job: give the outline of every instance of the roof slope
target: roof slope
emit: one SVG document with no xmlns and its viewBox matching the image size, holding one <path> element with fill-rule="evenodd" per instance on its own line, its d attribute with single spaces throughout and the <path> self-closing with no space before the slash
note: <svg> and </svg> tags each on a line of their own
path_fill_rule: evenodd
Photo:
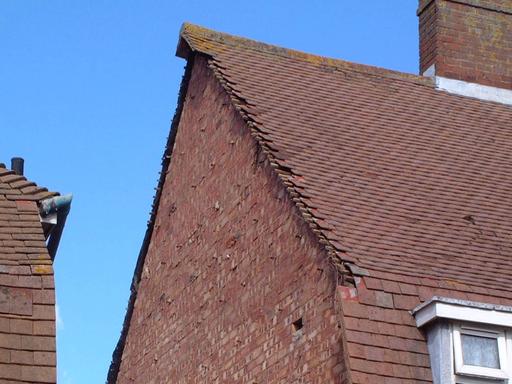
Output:
<svg viewBox="0 0 512 384">
<path fill-rule="evenodd" d="M 55 192 L 50 192 L 45 188 L 37 186 L 34 182 L 28 181 L 24 176 L 18 175 L 0 163 L 0 265 L 4 264 L 23 263 L 28 264 L 27 259 L 33 258 L 37 260 L 39 256 L 48 254 L 38 209 L 36 203 L 59 194 Z"/>
<path fill-rule="evenodd" d="M 457 280 L 472 285 L 507 290 L 512 282 L 511 216 L 512 202 L 512 107 L 449 94 L 436 90 L 431 79 L 311 55 L 275 47 L 185 24 L 178 52 L 186 56 L 188 49 L 212 56 L 214 68 L 276 161 L 314 221 L 342 259 L 352 261 L 364 268 L 421 277 Z"/>
</svg>

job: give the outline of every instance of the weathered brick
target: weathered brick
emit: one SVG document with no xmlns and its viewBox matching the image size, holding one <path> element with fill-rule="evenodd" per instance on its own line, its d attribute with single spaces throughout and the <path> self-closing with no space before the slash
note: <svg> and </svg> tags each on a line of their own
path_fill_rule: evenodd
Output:
<svg viewBox="0 0 512 384">
<path fill-rule="evenodd" d="M 0 333 L 8 333 L 10 328 L 9 324 L 9 320 L 11 319 L 4 317 L 0 316 Z"/>
<path fill-rule="evenodd" d="M 21 337 L 20 335 L 5 333 L 0 333 L 0 348 L 15 349 L 20 349 L 21 347 Z"/>
<path fill-rule="evenodd" d="M 20 365 L 8 364 L 0 364 L 0 379 L 4 379 L 21 380 L 22 377 L 21 372 L 21 367 Z"/>
<path fill-rule="evenodd" d="M 20 287 L 35 288 L 42 288 L 42 282 L 41 277 L 37 276 L 29 275 L 31 276 L 19 276 L 18 279 L 18 286 Z"/>
<path fill-rule="evenodd" d="M 53 367 L 29 366 L 21 366 L 21 379 L 29 382 L 48 383 L 56 383 L 56 369 Z"/>
<path fill-rule="evenodd" d="M 254 163 L 258 156 L 253 138 L 224 91 L 207 68 L 204 59 L 198 58 L 191 81 L 174 148 L 173 160 L 165 183 L 131 321 L 117 383 L 150 382 L 192 382 L 233 382 L 240 383 L 273 382 L 296 382 L 298 370 L 304 382 L 325 383 L 336 382 L 346 369 L 340 348 L 341 330 L 336 325 L 340 315 L 338 298 L 324 250 L 301 218 L 283 186 L 268 163 Z M 147 358 L 140 358 L 142 350 L 148 351 Z"/>
<path fill-rule="evenodd" d="M 53 273 L 53 268 L 51 264 L 41 264 L 39 265 L 32 265 L 30 268 L 32 272 L 33 275 L 52 275 Z"/>
<path fill-rule="evenodd" d="M 55 306 L 53 305 L 47 305 L 33 304 L 32 309 L 33 307 L 33 319 L 46 320 L 55 320 Z"/>
<path fill-rule="evenodd" d="M 42 290 L 33 290 L 33 303 L 36 304 L 55 304 L 55 291 L 52 289 L 44 289 Z"/>
<path fill-rule="evenodd" d="M 56 364 L 56 353 L 54 352 L 49 352 L 35 351 L 34 354 L 34 364 L 38 365 L 51 366 L 55 366 Z"/>
<path fill-rule="evenodd" d="M 468 1 L 453 1 L 435 0 L 430 2 L 428 6 L 421 6 L 420 21 L 420 73 L 426 71 L 431 65 L 435 63 L 437 75 L 465 81 L 503 88 L 512 89 L 512 66 L 509 61 L 512 54 L 511 38 L 512 34 L 512 8 L 509 0 L 497 0 L 484 4 L 480 0 L 478 7 Z M 508 9 L 508 12 L 496 11 L 499 7 Z"/>
<path fill-rule="evenodd" d="M 55 334 L 55 322 L 53 321 L 35 321 L 33 326 L 34 330 L 34 335 L 39 335 L 54 336 Z"/>
<path fill-rule="evenodd" d="M 36 202 L 23 200 L 17 200 L 15 203 L 16 207 L 19 212 L 37 212 L 37 206 Z"/>
<path fill-rule="evenodd" d="M 55 337 L 37 336 L 29 336 L 21 335 L 21 348 L 25 350 L 38 351 L 55 351 Z"/>
<path fill-rule="evenodd" d="M 21 364 L 25 365 L 34 364 L 34 352 L 30 351 L 14 350 L 10 351 L 10 359 L 12 363 L 17 364 Z"/>
<path fill-rule="evenodd" d="M 31 290 L 27 289 L 11 287 L 0 287 L 0 312 L 11 314 L 22 315 L 32 315 L 32 294 Z"/>
<path fill-rule="evenodd" d="M 0 348 L 0 363 L 10 363 L 11 361 L 11 354 L 9 350 L 8 349 Z"/>
<path fill-rule="evenodd" d="M 12 319 L 9 320 L 9 329 L 11 333 L 22 334 L 26 334 L 31 335 L 33 331 L 32 325 L 32 321 L 30 320 L 12 318 Z"/>
</svg>

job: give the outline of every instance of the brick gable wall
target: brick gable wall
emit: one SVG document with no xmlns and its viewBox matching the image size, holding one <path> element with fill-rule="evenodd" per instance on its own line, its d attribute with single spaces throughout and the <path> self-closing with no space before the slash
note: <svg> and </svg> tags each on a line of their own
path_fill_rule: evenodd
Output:
<svg viewBox="0 0 512 384">
<path fill-rule="evenodd" d="M 160 201 L 153 234 L 146 258 L 117 379 L 117 383 L 342 383 L 345 377 L 341 315 L 335 292 L 333 273 L 318 242 L 302 219 L 238 113 L 208 67 L 205 58 L 198 56 L 193 69 L 170 165 Z M 301 318 L 304 327 L 296 332 L 293 323 Z"/>
<path fill-rule="evenodd" d="M 440 76 L 502 88 L 512 89 L 512 2 L 508 0 L 421 0 L 419 12 L 420 24 L 420 73 L 424 73 L 432 64 L 436 64 L 436 74 Z"/>
</svg>

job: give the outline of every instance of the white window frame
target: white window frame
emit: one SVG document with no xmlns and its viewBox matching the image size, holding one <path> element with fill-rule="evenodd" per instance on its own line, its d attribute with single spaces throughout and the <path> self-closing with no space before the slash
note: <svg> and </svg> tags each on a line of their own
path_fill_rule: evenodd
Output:
<svg viewBox="0 0 512 384">
<path fill-rule="evenodd" d="M 505 331 L 501 329 L 496 329 L 489 327 L 483 327 L 459 323 L 455 323 L 452 328 L 453 342 L 454 366 L 454 372 L 456 375 L 477 377 L 498 380 L 506 380 L 510 378 L 509 371 L 510 373 L 509 360 L 507 349 L 507 340 Z M 469 365 L 463 363 L 462 344 L 461 334 L 465 334 L 491 338 L 496 338 L 498 346 L 498 354 L 500 369 L 477 366 Z"/>
<path fill-rule="evenodd" d="M 431 359 L 431 364 L 434 384 L 512 384 L 512 306 L 508 306 L 435 296 L 410 311 L 416 321 L 417 327 L 425 330 L 427 338 L 427 345 Z M 487 337 L 496 337 L 498 341 L 498 349 L 500 365 L 500 369 L 466 365 L 463 364 L 461 334 L 467 333 Z"/>
</svg>

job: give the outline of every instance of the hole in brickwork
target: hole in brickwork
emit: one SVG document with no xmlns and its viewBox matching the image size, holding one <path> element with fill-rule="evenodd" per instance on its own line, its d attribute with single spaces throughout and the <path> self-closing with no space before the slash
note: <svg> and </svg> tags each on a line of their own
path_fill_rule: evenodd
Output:
<svg viewBox="0 0 512 384">
<path fill-rule="evenodd" d="M 300 331 L 303 327 L 303 319 L 302 317 L 292 323 L 294 333 Z"/>
</svg>

